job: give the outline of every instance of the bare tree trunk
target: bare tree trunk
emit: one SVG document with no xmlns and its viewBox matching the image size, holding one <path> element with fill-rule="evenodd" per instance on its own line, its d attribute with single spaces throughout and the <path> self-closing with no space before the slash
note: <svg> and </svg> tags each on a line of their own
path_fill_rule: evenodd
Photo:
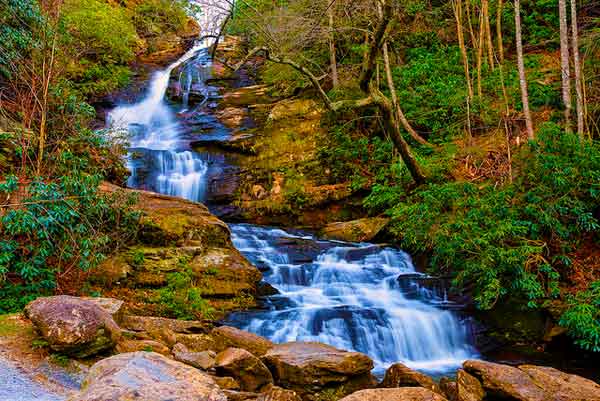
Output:
<svg viewBox="0 0 600 401">
<path fill-rule="evenodd" d="M 520 0 L 514 0 L 515 16 L 515 30 L 517 54 L 517 60 L 523 108 L 526 124 L 527 132 L 529 140 L 533 140 L 535 137 L 529 105 L 528 94 L 528 90 L 523 55 L 523 49 L 521 28 L 520 5 Z"/>
<path fill-rule="evenodd" d="M 487 48 L 487 52 L 489 65 L 491 69 L 494 69 L 494 59 L 492 39 L 490 22 L 489 13 L 489 0 L 482 0 L 482 10 L 484 23 L 486 40 Z"/>
<path fill-rule="evenodd" d="M 572 46 L 575 75 L 576 98 L 577 112 L 577 132 L 581 141 L 583 141 L 585 128 L 584 123 L 584 101 L 582 79 L 581 63 L 580 59 L 579 46 L 577 12 L 576 0 L 570 0 L 571 8 L 572 38 Z"/>
<path fill-rule="evenodd" d="M 477 91 L 480 98 L 482 97 L 482 69 L 484 45 L 484 28 L 483 15 L 484 14 L 480 13 L 479 18 L 479 36 L 477 56 Z"/>
<path fill-rule="evenodd" d="M 389 54 L 388 43 L 384 40 L 382 51 L 383 49 L 383 57 L 387 83 L 390 93 L 397 120 L 399 120 L 404 128 L 414 140 L 423 145 L 429 145 L 429 143 L 415 131 L 405 116 L 399 102 L 396 91 L 395 85 L 393 79 Z M 378 12 L 381 19 L 383 16 L 383 12 L 380 3 L 378 3 Z"/>
<path fill-rule="evenodd" d="M 496 12 L 496 28 L 497 42 L 498 52 L 499 64 L 504 63 L 504 51 L 503 44 L 502 25 L 502 21 L 504 5 L 503 0 L 498 0 L 497 8 Z"/>
<path fill-rule="evenodd" d="M 329 7 L 328 11 L 329 29 L 329 39 L 330 61 L 332 77 L 333 88 L 337 89 L 339 85 L 339 81 L 337 67 L 336 51 L 334 33 L 333 26 L 334 28 L 334 17 L 332 7 Z"/>
<path fill-rule="evenodd" d="M 462 19 L 462 0 L 453 0 L 453 6 L 457 28 L 457 33 L 459 45 L 461 52 L 463 64 L 467 86 L 469 99 L 472 100 L 474 95 L 473 90 L 470 74 L 469 62 L 468 55 L 465 44 L 464 37 Z"/>
<path fill-rule="evenodd" d="M 562 93 L 564 108 L 565 124 L 565 128 L 569 133 L 571 130 L 571 108 L 572 110 L 571 95 L 570 68 L 569 61 L 569 48 L 568 25 L 568 20 L 566 4 L 566 0 L 558 0 L 559 8 L 560 40 L 561 67 L 562 87 Z"/>
</svg>

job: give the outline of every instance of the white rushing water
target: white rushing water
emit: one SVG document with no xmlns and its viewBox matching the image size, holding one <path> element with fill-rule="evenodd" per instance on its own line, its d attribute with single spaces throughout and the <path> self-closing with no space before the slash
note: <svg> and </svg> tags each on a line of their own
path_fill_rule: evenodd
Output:
<svg viewBox="0 0 600 401">
<path fill-rule="evenodd" d="M 468 327 L 451 311 L 443 307 L 448 305 L 442 295 L 417 285 L 410 278 L 416 275 L 410 257 L 401 251 L 368 244 L 351 244 L 318 240 L 311 237 L 299 237 L 281 230 L 245 225 L 232 225 L 235 246 L 264 271 L 264 279 L 279 290 L 280 294 L 269 298 L 270 310 L 238 314 L 231 317 L 231 323 L 277 342 L 301 340 L 324 342 L 340 348 L 363 352 L 374 358 L 378 373 L 394 362 L 402 362 L 414 368 L 434 373 L 446 372 L 457 367 L 466 359 L 476 356 L 476 350 L 470 345 Z M 211 71 L 205 42 L 196 45 L 178 60 L 163 70 L 153 74 L 146 95 L 139 102 L 119 106 L 110 113 L 108 121 L 114 131 L 126 134 L 132 144 L 128 164 L 131 171 L 129 186 L 198 201 L 203 199 L 207 185 L 208 158 L 213 155 L 200 155 L 190 149 L 176 113 L 189 113 L 190 95 L 193 91 L 203 105 L 209 97 L 210 90 L 204 83 Z M 164 100 L 173 71 L 179 71 L 177 75 L 181 104 L 173 105 Z M 203 134 L 220 139 L 223 134 L 217 130 Z"/>
<path fill-rule="evenodd" d="M 196 201 L 202 201 L 205 195 L 208 166 L 206 158 L 190 150 L 183 137 L 183 128 L 177 120 L 173 105 L 166 103 L 165 98 L 173 72 L 179 69 L 179 86 L 183 102 L 177 113 L 187 112 L 189 95 L 194 88 L 206 99 L 202 103 L 208 99 L 210 90 L 205 83 L 211 68 L 208 53 L 211 39 L 200 40 L 180 58 L 163 70 L 157 71 L 151 77 L 145 97 L 136 103 L 120 105 L 110 112 L 107 119 L 107 124 L 113 135 L 126 138 L 131 150 L 128 159 L 128 166 L 132 174 L 128 181 L 128 186 L 144 189 Z M 212 8 L 205 8 L 203 13 L 197 16 L 202 28 L 202 35 L 212 34 L 226 14 L 229 2 L 215 1 Z M 201 1 L 190 1 L 201 5 Z"/>
<path fill-rule="evenodd" d="M 438 304 L 444 304 L 444 299 L 424 289 L 416 299 L 404 294 L 398 280 L 400 276 L 416 275 L 410 258 L 406 253 L 392 248 L 382 248 L 369 244 L 352 244 L 318 241 L 311 237 L 301 238 L 298 247 L 292 243 L 300 238 L 280 230 L 246 225 L 232 225 L 234 243 L 239 250 L 265 271 L 264 279 L 280 291 L 280 295 L 273 296 L 270 310 L 239 315 L 231 319 L 233 324 L 278 342 L 297 341 L 320 341 L 339 348 L 360 351 L 374 358 L 379 373 L 392 363 L 402 362 L 413 368 L 434 373 L 442 373 L 456 368 L 466 359 L 476 357 L 476 352 L 470 344 L 467 326 L 451 311 L 440 308 Z M 306 253 L 301 249 L 312 249 Z M 290 240 L 292 245 L 284 245 Z"/>
</svg>

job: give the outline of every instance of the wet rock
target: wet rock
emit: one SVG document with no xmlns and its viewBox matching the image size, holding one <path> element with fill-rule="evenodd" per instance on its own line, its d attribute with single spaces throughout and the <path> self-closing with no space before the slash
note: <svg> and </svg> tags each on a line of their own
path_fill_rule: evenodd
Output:
<svg viewBox="0 0 600 401">
<path fill-rule="evenodd" d="M 234 106 L 238 106 L 244 107 L 250 104 L 257 103 L 258 98 L 263 103 L 268 103 L 274 101 L 269 96 L 269 86 L 265 85 L 255 85 L 238 88 L 225 94 L 221 102 L 221 108 L 225 108 Z"/>
<path fill-rule="evenodd" d="M 228 390 L 223 390 L 223 391 L 226 395 L 228 401 L 242 401 L 257 400 L 259 394 L 254 392 L 247 392 Z"/>
<path fill-rule="evenodd" d="M 257 289 L 257 296 L 260 297 L 267 297 L 279 294 L 281 292 L 267 282 L 262 281 L 258 284 Z"/>
<path fill-rule="evenodd" d="M 446 377 L 442 377 L 440 380 L 439 385 L 443 393 L 448 400 L 449 401 L 458 401 L 458 393 L 457 382 L 450 379 Z"/>
<path fill-rule="evenodd" d="M 184 333 L 188 334 L 207 333 L 213 328 L 211 323 L 199 321 L 188 321 L 158 317 L 144 316 L 137 316 L 129 315 L 124 317 L 122 324 L 122 327 L 135 331 L 144 332 L 154 332 L 166 330 L 169 330 L 175 333 Z"/>
<path fill-rule="evenodd" d="M 275 345 L 273 343 L 265 338 L 249 332 L 228 326 L 221 326 L 212 330 L 211 334 L 216 344 L 218 350 L 224 350 L 230 347 L 241 348 L 251 353 L 256 356 L 262 356 Z"/>
<path fill-rule="evenodd" d="M 222 390 L 230 390 L 239 391 L 241 388 L 240 384 L 233 378 L 228 376 L 224 377 L 214 377 L 214 380 Z"/>
<path fill-rule="evenodd" d="M 403 388 L 371 389 L 359 391 L 341 399 L 340 401 L 446 401 L 446 398 L 430 390 L 424 388 L 408 387 Z"/>
<path fill-rule="evenodd" d="M 385 227 L 389 222 L 389 218 L 383 218 L 375 217 L 373 218 L 367 218 L 346 222 L 337 222 L 328 224 L 323 230 L 323 234 L 326 238 L 351 242 L 368 242 L 374 239 Z"/>
<path fill-rule="evenodd" d="M 270 113 L 268 119 L 271 121 L 277 121 L 294 118 L 313 119 L 317 119 L 321 117 L 321 112 L 316 102 L 310 99 L 286 99 L 275 104 Z"/>
<path fill-rule="evenodd" d="M 432 378 L 422 373 L 415 371 L 400 363 L 396 363 L 388 368 L 385 373 L 385 375 L 380 387 L 388 388 L 405 387 L 424 387 L 437 393 L 441 394 L 442 392 L 438 385 L 434 382 Z"/>
<path fill-rule="evenodd" d="M 537 385 L 544 389 L 548 398 L 557 401 L 570 401 L 577 400 L 596 401 L 600 400 L 600 385 L 592 381 L 579 376 L 565 373 L 550 367 L 546 367 L 530 365 L 523 365 L 518 368 L 527 373 Z"/>
<path fill-rule="evenodd" d="M 240 384 L 243 391 L 256 391 L 269 384 L 273 384 L 273 378 L 269 370 L 262 361 L 244 349 L 238 348 L 230 348 L 218 354 L 216 358 L 216 368 L 218 373 L 234 377 Z"/>
<path fill-rule="evenodd" d="M 109 313 L 112 317 L 115 322 L 119 324 L 121 323 L 125 315 L 124 301 L 112 298 L 94 297 L 82 297 L 82 299 L 87 300 L 94 303 Z"/>
<path fill-rule="evenodd" d="M 462 369 L 459 369 L 457 373 L 456 389 L 457 401 L 482 401 L 485 396 L 485 392 L 479 380 Z"/>
<path fill-rule="evenodd" d="M 262 359 L 272 372 L 275 379 L 275 383 L 283 388 L 295 390 L 303 397 L 307 394 L 315 393 L 325 388 L 337 390 L 344 394 L 363 388 L 373 387 L 375 385 L 369 372 L 373 367 L 373 361 L 366 355 L 359 353 L 340 350 L 328 345 L 318 343 L 293 342 L 276 345 L 265 354 Z"/>
<path fill-rule="evenodd" d="M 180 343 L 193 352 L 201 352 L 208 351 L 216 349 L 216 345 L 213 337 L 208 334 L 175 334 L 175 343 Z"/>
<path fill-rule="evenodd" d="M 155 352 L 166 356 L 170 355 L 170 349 L 165 345 L 157 341 L 151 340 L 125 340 L 119 342 L 116 347 L 116 351 L 119 353 L 128 353 L 140 351 L 151 352 Z"/>
<path fill-rule="evenodd" d="M 216 354 L 214 351 L 192 352 L 184 345 L 180 343 L 178 343 L 173 346 L 172 353 L 174 359 L 178 361 L 197 368 L 204 370 L 209 370 L 215 366 L 215 360 Z"/>
<path fill-rule="evenodd" d="M 291 390 L 287 390 L 276 386 L 269 386 L 269 388 L 261 393 L 257 398 L 257 401 L 303 401 L 296 392 Z"/>
<path fill-rule="evenodd" d="M 553 368 L 530 365 L 523 365 L 518 368 L 484 361 L 468 360 L 463 365 L 464 369 L 481 381 L 487 397 L 492 397 L 523 401 L 571 401 L 575 400 L 600 401 L 600 386 L 594 382 L 576 375 L 568 374 Z"/>
<path fill-rule="evenodd" d="M 112 348 L 120 338 L 121 331 L 109 313 L 93 302 L 80 298 L 62 295 L 53 297 L 39 298 L 26 306 L 25 313 L 48 343 L 50 347 L 55 351 L 78 357 L 85 357 L 96 354 L 102 351 Z"/>
<path fill-rule="evenodd" d="M 69 401 L 130 401 L 134 400 L 147 401 L 190 401 L 194 400 L 213 401 L 227 401 L 227 397 L 218 387 L 210 376 L 194 368 L 167 358 L 157 353 L 143 352 L 137 352 L 117 355 L 100 361 L 92 366 L 83 384 L 83 391 L 78 395 L 74 397 Z"/>
<path fill-rule="evenodd" d="M 238 107 L 227 107 L 227 108 L 220 110 L 216 112 L 216 116 L 222 124 L 231 129 L 239 129 L 242 125 L 244 121 L 248 116 L 248 112 L 246 108 Z"/>
<path fill-rule="evenodd" d="M 546 395 L 543 389 L 537 386 L 528 374 L 514 367 L 484 361 L 472 360 L 468 360 L 463 365 L 464 370 L 482 381 L 483 386 L 487 394 L 494 397 L 503 397 L 511 400 L 532 401 L 541 401 L 546 400 Z"/>
</svg>

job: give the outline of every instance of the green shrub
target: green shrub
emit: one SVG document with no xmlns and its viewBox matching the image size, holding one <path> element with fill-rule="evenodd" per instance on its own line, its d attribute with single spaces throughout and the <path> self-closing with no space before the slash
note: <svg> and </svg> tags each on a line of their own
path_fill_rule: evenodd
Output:
<svg viewBox="0 0 600 401">
<path fill-rule="evenodd" d="M 134 8 L 133 21 L 137 31 L 142 37 L 155 36 L 171 32 L 177 32 L 184 28 L 188 18 L 187 9 L 189 2 L 184 0 L 143 0 Z"/>
<path fill-rule="evenodd" d="M 31 49 L 36 46 L 36 40 L 32 34 L 32 29 L 42 24 L 43 20 L 37 2 L 26 0 L 9 0 L 0 2 L 0 74 L 7 77 L 11 76 L 15 69 L 15 64 L 21 59 L 27 57 Z"/>
<path fill-rule="evenodd" d="M 568 329 L 569 334 L 574 338 L 576 343 L 583 348 L 591 351 L 600 352 L 600 281 L 595 281 L 589 285 L 589 289 L 585 291 L 580 292 L 573 296 L 568 297 L 567 303 L 568 307 L 561 317 L 560 324 Z"/>
<path fill-rule="evenodd" d="M 74 173 L 52 181 L 35 180 L 28 184 L 20 185 L 15 176 L 10 176 L 0 187 L 0 194 L 26 194 L 16 207 L 5 209 L 0 219 L 0 303 L 0 313 L 16 311 L 38 296 L 53 294 L 58 288 L 63 291 L 78 290 L 83 276 L 103 260 L 106 254 L 113 251 L 134 235 L 139 214 L 132 210 L 134 200 L 117 195 L 103 195 L 97 190 L 101 177 Z"/>
<path fill-rule="evenodd" d="M 163 314 L 174 317 L 178 319 L 191 320 L 202 318 L 211 319 L 215 310 L 201 297 L 201 289 L 195 286 L 194 275 L 189 267 L 187 259 L 181 259 L 179 265 L 179 271 L 173 273 L 169 273 L 167 277 L 167 286 L 158 290 L 158 295 L 154 300 L 161 308 Z"/>
</svg>

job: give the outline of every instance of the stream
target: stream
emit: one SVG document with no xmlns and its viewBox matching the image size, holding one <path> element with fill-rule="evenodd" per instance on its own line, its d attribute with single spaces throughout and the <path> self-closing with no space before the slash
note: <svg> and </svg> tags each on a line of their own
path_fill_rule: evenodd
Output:
<svg viewBox="0 0 600 401">
<path fill-rule="evenodd" d="M 477 352 L 472 345 L 469 321 L 460 317 L 443 293 L 420 286 L 415 279 L 422 276 L 416 272 L 409 255 L 400 250 L 368 243 L 356 244 L 322 240 L 306 233 L 290 232 L 281 229 L 243 224 L 231 224 L 234 245 L 263 272 L 265 280 L 280 292 L 266 299 L 262 310 L 231 314 L 227 323 L 279 342 L 294 341 L 319 341 L 339 348 L 363 352 L 375 360 L 375 373 L 381 374 L 391 363 L 400 362 L 431 374 L 443 374 L 453 371 L 466 359 L 477 357 Z M 152 75 L 145 95 L 137 103 L 120 105 L 109 113 L 107 122 L 114 132 L 128 136 L 131 146 L 127 162 L 131 173 L 128 186 L 203 202 L 209 195 L 208 176 L 227 166 L 223 155 L 193 152 L 190 143 L 196 140 L 225 140 L 230 133 L 211 113 L 218 101 L 218 89 L 205 84 L 211 70 L 206 43 L 199 43 L 167 68 Z M 171 79 L 175 79 L 182 92 L 178 102 L 168 101 L 165 96 Z M 188 102 L 191 92 L 198 101 L 191 107 Z"/>
</svg>

